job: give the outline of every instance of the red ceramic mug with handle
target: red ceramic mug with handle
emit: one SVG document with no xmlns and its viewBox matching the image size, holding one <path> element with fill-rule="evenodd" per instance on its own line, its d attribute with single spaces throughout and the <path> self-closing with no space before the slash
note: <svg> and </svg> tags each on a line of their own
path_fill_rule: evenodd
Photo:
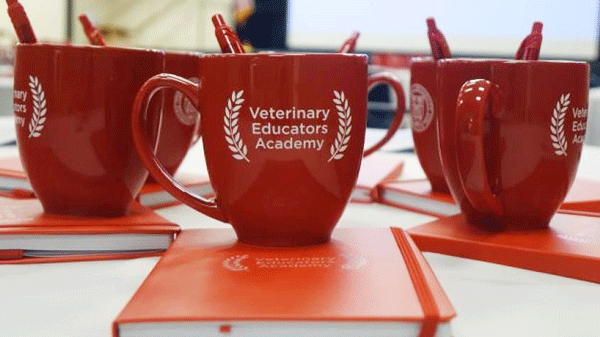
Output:
<svg viewBox="0 0 600 337">
<path fill-rule="evenodd" d="M 356 181 L 363 153 L 367 111 L 367 89 L 380 82 L 388 83 L 403 97 L 400 82 L 388 74 L 379 74 L 367 79 L 367 57 L 363 55 L 321 54 L 273 54 L 229 54 L 205 56 L 199 59 L 199 84 L 168 74 L 152 77 L 140 90 L 135 102 L 132 123 L 135 145 L 147 168 L 158 182 L 174 196 L 196 210 L 233 226 L 240 241 L 251 244 L 273 246 L 297 246 L 326 242 L 345 208 Z M 213 201 L 192 194 L 173 181 L 149 148 L 143 132 L 148 98 L 160 88 L 174 88 L 185 94 L 200 112 L 204 152 L 210 179 L 216 195 Z M 402 118 L 404 104 L 399 104 L 396 126 Z M 384 144 L 383 140 L 364 153 L 370 153 Z M 395 130 L 390 128 L 386 138 L 391 137 Z"/>
<path fill-rule="evenodd" d="M 33 189 L 47 213 L 68 215 L 108 217 L 124 215 L 141 188 L 148 174 L 134 149 L 131 131 L 131 111 L 136 92 L 148 78 L 163 71 L 164 53 L 159 51 L 125 48 L 39 44 L 19 44 L 16 49 L 14 85 L 14 111 L 17 133 L 17 141 L 20 157 Z M 153 102 L 150 106 L 151 113 L 146 125 L 147 137 L 154 140 L 163 102 Z"/>
<path fill-rule="evenodd" d="M 545 228 L 565 197 L 574 179 L 581 154 L 586 129 L 589 85 L 589 64 L 581 62 L 480 60 L 455 59 L 438 61 L 438 95 L 440 99 L 439 130 L 439 144 L 443 168 L 451 191 L 468 222 L 483 228 L 497 230 L 506 228 L 517 229 Z"/>
<path fill-rule="evenodd" d="M 414 143 L 415 151 L 422 168 L 432 186 L 432 190 L 438 192 L 449 193 L 449 191 L 444 175 L 439 154 L 437 127 L 436 127 L 438 111 L 437 86 L 437 61 L 431 57 L 425 57 L 421 58 L 412 58 L 411 63 L 410 111 L 411 121 L 411 126 Z"/>
</svg>

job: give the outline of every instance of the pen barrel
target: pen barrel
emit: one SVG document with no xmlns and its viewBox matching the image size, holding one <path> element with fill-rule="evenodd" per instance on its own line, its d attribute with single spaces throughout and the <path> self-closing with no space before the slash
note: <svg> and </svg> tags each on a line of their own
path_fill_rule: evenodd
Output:
<svg viewBox="0 0 600 337">
<path fill-rule="evenodd" d="M 240 54 L 245 52 L 242 45 L 239 43 L 237 38 L 234 32 L 226 26 L 222 26 L 217 28 L 215 32 L 220 48 L 223 53 L 233 53 L 235 54 L 240 53 Z"/>
<path fill-rule="evenodd" d="M 29 21 L 24 9 L 20 3 L 16 2 L 8 6 L 8 13 L 20 43 L 36 43 L 37 41 L 35 34 Z"/>
<path fill-rule="evenodd" d="M 107 44 L 101 33 L 96 29 L 97 30 L 93 30 L 91 33 L 87 34 L 88 36 L 88 38 L 91 44 L 97 46 L 106 46 Z"/>
</svg>

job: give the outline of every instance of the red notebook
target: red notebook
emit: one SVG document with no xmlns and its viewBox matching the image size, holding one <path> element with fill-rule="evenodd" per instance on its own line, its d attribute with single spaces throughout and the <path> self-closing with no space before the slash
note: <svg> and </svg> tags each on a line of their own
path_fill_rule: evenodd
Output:
<svg viewBox="0 0 600 337">
<path fill-rule="evenodd" d="M 403 167 L 403 161 L 395 154 L 376 152 L 371 155 L 362 159 L 361 167 L 355 188 L 351 196 L 351 202 L 362 203 L 369 203 L 377 201 L 375 190 L 377 185 L 391 180 L 395 180 L 401 175 Z"/>
<path fill-rule="evenodd" d="M 600 216 L 600 182 L 583 179 L 576 179 L 573 184 L 566 197 L 564 203 L 560 206 L 559 212 L 572 211 L 578 211 L 596 213 Z"/>
<path fill-rule="evenodd" d="M 556 214 L 551 221 L 550 228 L 545 230 L 486 232 L 466 223 L 462 215 L 439 219 L 430 223 L 411 228 L 407 230 L 419 248 L 424 251 L 432 252 L 490 262 L 599 283 L 600 283 L 600 217 L 563 214 Z"/>
<path fill-rule="evenodd" d="M 23 198 L 35 198 L 35 197 L 20 160 L 18 157 L 13 157 L 9 158 L 4 158 L 0 159 L 0 196 L 22 199 Z"/>
<path fill-rule="evenodd" d="M 451 336 L 450 321 L 455 312 L 427 262 L 406 233 L 399 228 L 344 228 L 334 230 L 331 243 L 299 248 L 266 248 L 237 243 L 234 231 L 229 229 L 210 229 L 184 230 L 159 261 L 113 324 L 114 337 L 199 336 L 226 334 L 252 336 L 289 336 L 293 334 L 317 336 Z"/>
<path fill-rule="evenodd" d="M 158 183 L 146 183 L 140 192 L 139 197 L 139 203 L 152 209 L 157 209 L 182 204 L 179 200 L 175 198 Z M 208 178 L 194 175 L 179 173 L 175 173 L 175 180 L 188 190 L 198 195 L 205 197 L 210 197 L 214 195 L 214 192 Z"/>
<path fill-rule="evenodd" d="M 16 157 L 0 159 L 0 196 L 22 199 L 25 198 L 36 198 L 22 165 L 20 159 Z M 140 192 L 139 201 L 142 205 L 155 209 L 176 205 L 181 202 L 174 198 L 157 183 L 146 183 Z M 198 176 L 187 174 L 176 174 L 174 179 L 194 193 L 205 197 L 209 197 L 213 195 L 213 191 L 210 182 L 207 177 Z"/>
<path fill-rule="evenodd" d="M 180 230 L 179 226 L 168 221 L 147 208 L 135 203 L 127 216 L 110 218 L 96 218 L 70 217 L 44 214 L 42 207 L 37 199 L 20 200 L 14 199 L 2 199 L 0 203 L 0 264 L 19 263 L 36 263 L 118 259 L 160 255 L 171 243 L 175 235 Z"/>
<path fill-rule="evenodd" d="M 377 186 L 376 191 L 379 201 L 384 204 L 421 213 L 438 217 L 445 217 L 455 215 L 460 213 L 460 208 L 455 203 L 453 197 L 449 194 L 432 191 L 430 183 L 427 179 L 420 179 L 418 180 L 396 181 L 382 183 Z"/>
<path fill-rule="evenodd" d="M 377 197 L 380 202 L 388 205 L 434 216 L 441 217 L 446 217 L 458 214 L 460 213 L 460 209 L 450 194 L 431 191 L 431 185 L 427 179 L 419 179 L 421 180 L 399 181 L 389 181 L 378 185 L 376 189 Z M 562 213 L 574 213 L 571 211 L 579 211 L 600 214 L 600 182 L 593 181 L 582 179 L 576 179 L 568 193 L 563 204 L 562 204 L 557 212 Z"/>
</svg>

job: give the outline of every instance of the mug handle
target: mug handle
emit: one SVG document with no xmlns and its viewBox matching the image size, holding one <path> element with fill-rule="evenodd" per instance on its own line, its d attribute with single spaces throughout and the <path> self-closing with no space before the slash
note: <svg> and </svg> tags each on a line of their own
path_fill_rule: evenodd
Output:
<svg viewBox="0 0 600 337">
<path fill-rule="evenodd" d="M 492 192 L 489 179 L 489 173 L 487 169 L 485 152 L 486 142 L 486 119 L 496 115 L 501 110 L 500 89 L 496 84 L 484 79 L 476 79 L 465 82 L 459 92 L 456 104 L 456 129 L 457 145 L 456 150 L 458 171 L 465 195 L 476 210 L 483 213 L 491 213 L 502 217 L 502 208 L 498 196 Z"/>
<path fill-rule="evenodd" d="M 153 177 L 158 182 L 172 195 L 187 205 L 200 212 L 217 220 L 224 222 L 228 222 L 225 215 L 214 199 L 206 199 L 189 192 L 172 178 L 148 146 L 148 142 L 143 127 L 144 118 L 147 113 L 148 103 L 154 94 L 162 89 L 170 88 L 181 91 L 197 109 L 199 101 L 198 97 L 198 93 L 200 85 L 178 76 L 170 74 L 160 74 L 154 76 L 145 82 L 139 90 L 135 98 L 132 114 L 132 132 L 135 148 L 145 166 Z"/>
<path fill-rule="evenodd" d="M 201 138 L 201 125 L 200 116 L 198 116 L 198 120 L 195 127 L 191 145 L 190 147 L 196 144 Z"/>
<path fill-rule="evenodd" d="M 375 86 L 381 83 L 386 83 L 392 87 L 396 94 L 397 98 L 397 106 L 395 112 L 395 117 L 390 126 L 387 132 L 383 138 L 371 147 L 364 151 L 363 158 L 375 152 L 388 142 L 393 136 L 400 126 L 405 112 L 405 95 L 400 81 L 393 75 L 387 72 L 383 72 L 368 77 L 368 92 Z"/>
</svg>

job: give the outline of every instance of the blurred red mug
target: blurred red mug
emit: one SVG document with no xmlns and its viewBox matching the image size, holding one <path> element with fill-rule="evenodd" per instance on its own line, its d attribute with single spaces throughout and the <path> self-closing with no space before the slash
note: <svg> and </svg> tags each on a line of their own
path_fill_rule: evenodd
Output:
<svg viewBox="0 0 600 337">
<path fill-rule="evenodd" d="M 33 189 L 47 213 L 86 216 L 117 216 L 124 215 L 141 188 L 148 174 L 134 149 L 131 131 L 131 111 L 136 93 L 147 79 L 163 71 L 164 53 L 159 51 L 125 48 L 40 44 L 19 44 L 16 49 L 16 58 L 14 76 L 14 108 L 19 154 Z M 150 105 L 151 114 L 146 124 L 145 136 L 155 140 L 162 104 L 162 99 Z"/>
<path fill-rule="evenodd" d="M 389 83 L 403 101 L 402 88 L 399 81 L 388 74 L 379 74 L 367 79 L 367 57 L 363 55 L 321 54 L 274 54 L 234 54 L 212 55 L 199 58 L 199 84 L 170 74 L 161 74 L 147 81 L 137 95 L 133 111 L 132 124 L 135 145 L 147 168 L 158 182 L 174 196 L 196 210 L 233 226 L 241 242 L 272 246 L 295 246 L 321 243 L 329 240 L 331 232 L 341 216 L 356 182 L 363 151 L 367 112 L 367 92 L 369 87 L 381 82 Z M 160 88 L 171 88 L 181 91 L 200 111 L 204 153 L 209 174 L 216 196 L 213 201 L 191 194 L 173 180 L 147 145 L 143 118 L 149 114 L 146 110 L 148 98 Z M 400 102 L 395 121 L 383 140 L 363 153 L 371 153 L 383 145 L 395 132 L 403 116 L 403 102 Z"/>
<path fill-rule="evenodd" d="M 431 57 L 424 58 L 412 58 L 411 63 L 410 111 L 412 133 L 414 142 L 415 152 L 422 167 L 432 187 L 432 190 L 438 192 L 449 193 L 449 191 L 444 175 L 439 154 L 438 144 L 437 123 L 438 108 L 437 87 L 437 61 Z"/>
<path fill-rule="evenodd" d="M 438 96 L 440 100 L 439 129 L 439 145 L 443 169 L 451 191 L 467 220 L 471 223 L 488 230 L 545 228 L 565 197 L 575 177 L 582 149 L 587 122 L 589 79 L 589 64 L 581 62 L 482 60 L 454 59 L 438 61 Z"/>
</svg>

